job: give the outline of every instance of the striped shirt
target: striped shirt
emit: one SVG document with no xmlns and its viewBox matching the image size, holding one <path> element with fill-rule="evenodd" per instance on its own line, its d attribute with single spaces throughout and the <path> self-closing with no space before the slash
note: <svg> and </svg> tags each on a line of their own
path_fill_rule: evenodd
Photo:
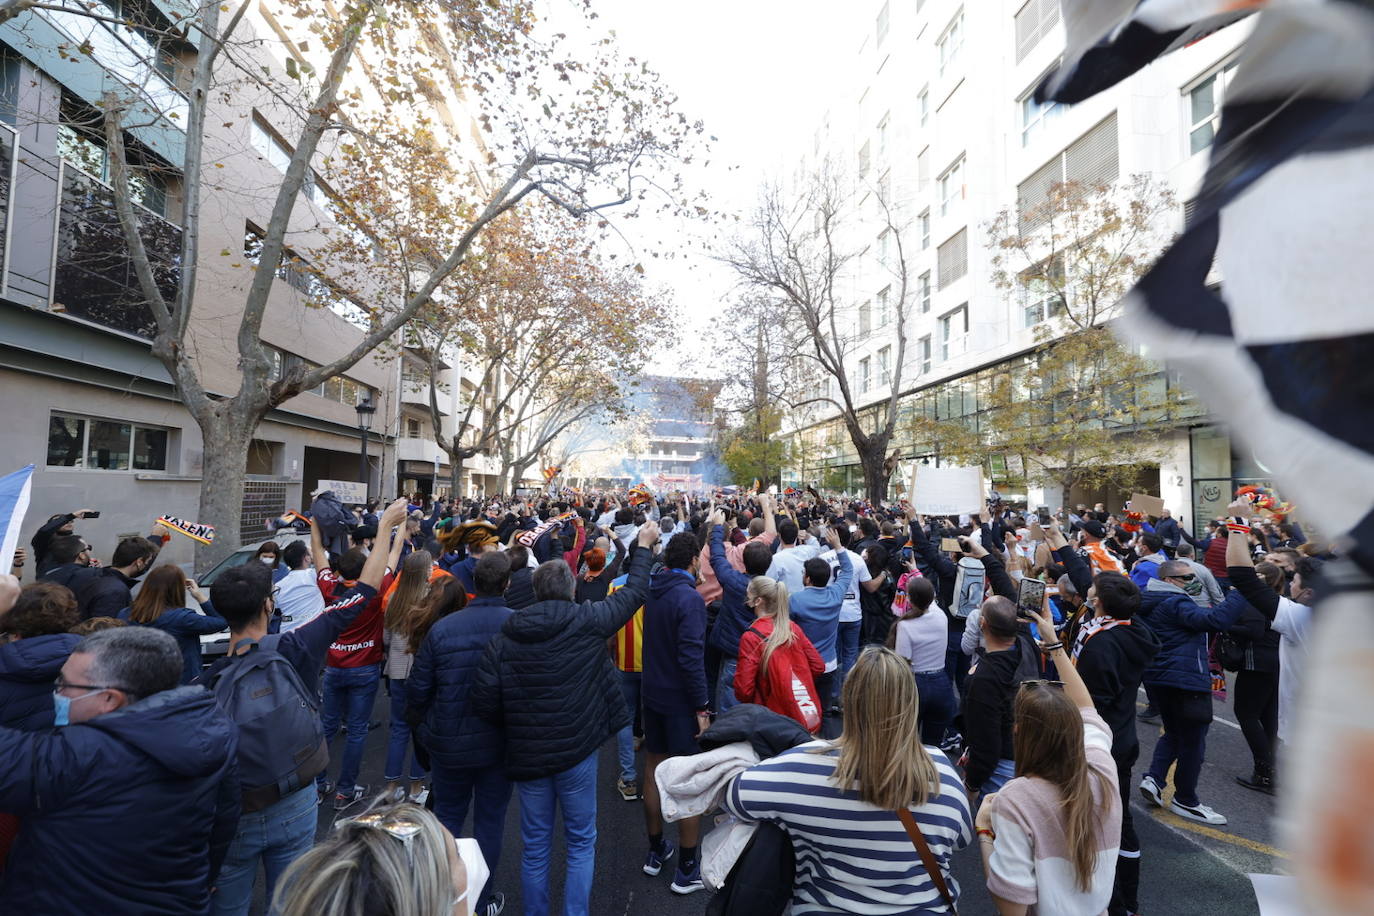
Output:
<svg viewBox="0 0 1374 916">
<path fill-rule="evenodd" d="M 750 821 L 769 820 L 779 824 L 790 834 L 797 859 L 792 913 L 796 915 L 826 913 L 883 914 L 898 915 L 944 913 L 948 910 L 897 815 L 860 800 L 853 788 L 842 790 L 832 781 L 840 752 L 828 741 L 814 741 L 786 751 L 741 773 L 725 796 L 725 806 L 733 815 Z M 910 808 L 956 900 L 960 891 L 948 868 L 952 853 L 971 842 L 972 826 L 969 804 L 960 776 L 940 750 L 926 747 L 940 774 L 940 791 L 922 806 Z"/>
<path fill-rule="evenodd" d="M 644 608 L 641 606 L 630 620 L 614 637 L 613 646 L 614 661 L 618 669 L 627 673 L 643 673 L 642 654 Z M 628 580 L 628 573 L 613 580 L 608 589 L 608 597 L 624 586 Z"/>
</svg>

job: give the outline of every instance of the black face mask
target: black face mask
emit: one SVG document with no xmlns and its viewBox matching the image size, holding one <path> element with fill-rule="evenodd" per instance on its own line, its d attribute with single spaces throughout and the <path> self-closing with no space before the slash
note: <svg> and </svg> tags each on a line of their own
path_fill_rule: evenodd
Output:
<svg viewBox="0 0 1374 916">
<path fill-rule="evenodd" d="M 1283 574 L 1286 581 L 1290 583 L 1292 582 L 1296 575 L 1296 570 L 1284 570 Z"/>
</svg>

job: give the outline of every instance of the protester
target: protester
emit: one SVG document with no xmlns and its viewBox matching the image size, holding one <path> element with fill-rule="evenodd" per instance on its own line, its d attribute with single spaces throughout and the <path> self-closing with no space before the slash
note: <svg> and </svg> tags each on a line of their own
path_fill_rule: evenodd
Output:
<svg viewBox="0 0 1374 916">
<path fill-rule="evenodd" d="M 836 529 L 841 545 L 820 554 L 819 558 L 831 564 L 831 577 L 838 579 L 840 570 L 837 556 L 842 549 L 850 561 L 851 576 L 841 606 L 837 631 L 838 673 L 834 698 L 825 698 L 828 703 L 836 702 L 845 676 L 857 657 L 863 616 L 860 592 L 875 593 L 887 580 L 887 569 L 881 569 L 875 574 L 871 573 L 867 562 L 860 552 L 848 548 L 855 537 L 846 526 Z"/>
<path fill-rule="evenodd" d="M 576 600 L 579 602 L 604 600 L 609 591 L 610 585 L 618 576 L 625 552 L 623 545 L 617 540 L 615 544 L 615 558 L 607 564 L 606 550 L 597 546 L 583 553 L 583 568 L 579 571 L 576 587 Z"/>
<path fill-rule="evenodd" d="M 819 555 L 823 549 L 819 543 L 801 543 L 799 527 L 795 521 L 788 519 L 777 525 L 777 529 L 780 546 L 777 552 L 772 557 L 767 575 L 783 584 L 787 589 L 789 594 L 799 591 L 803 588 L 804 565 L 805 561 Z"/>
<path fill-rule="evenodd" d="M 311 546 L 302 540 L 296 540 L 287 545 L 282 552 L 282 567 L 287 571 L 279 577 L 274 573 L 274 603 L 281 616 L 281 631 L 286 632 L 308 623 L 324 610 L 325 602 L 318 586 L 318 572 L 311 568 Z"/>
<path fill-rule="evenodd" d="M 839 663 L 837 640 L 840 614 L 853 572 L 848 551 L 840 550 L 841 542 L 834 527 L 826 529 L 826 539 L 838 558 L 839 573 L 831 582 L 831 566 L 827 560 L 819 556 L 807 561 L 804 567 L 803 588 L 799 593 L 789 594 L 789 614 L 798 623 L 825 663 L 824 671 L 817 676 L 815 684 L 823 709 L 827 711 L 836 691 Z"/>
<path fill-rule="evenodd" d="M 138 579 L 151 568 L 158 554 L 158 547 L 145 537 L 130 537 L 122 540 L 116 548 L 109 567 L 101 568 L 96 575 L 83 579 L 74 589 L 78 603 L 78 610 L 83 619 L 98 616 L 117 617 L 120 611 L 131 604 L 131 592 Z"/>
<path fill-rule="evenodd" d="M 459 582 L 452 578 L 434 587 L 434 595 L 447 605 L 457 604 L 462 611 L 445 615 L 432 626 L 420 646 L 406 682 L 407 718 L 418 723 L 417 736 L 430 755 L 435 814 L 454 836 L 461 831 L 470 806 L 473 810 L 473 834 L 492 873 L 499 865 L 505 819 L 512 788 L 502 769 L 503 732 L 474 714 L 470 693 L 483 654 L 511 615 L 502 598 L 510 577 L 509 558 L 499 550 L 482 554 L 471 571 L 477 595 L 469 602 Z M 490 887 L 474 887 L 475 912 L 483 916 L 496 916 L 504 909 L 505 897 Z"/>
<path fill-rule="evenodd" d="M 282 548 L 274 541 L 266 541 L 258 546 L 252 559 L 267 565 L 272 571 L 272 579 L 275 584 L 291 571 L 282 561 Z"/>
<path fill-rule="evenodd" d="M 794 913 L 873 912 L 935 913 L 952 911 L 960 893 L 950 869 L 951 856 L 971 841 L 970 809 L 958 773 L 940 750 L 921 746 L 917 690 L 908 664 L 889 649 L 874 647 L 863 650 L 843 688 L 844 730 L 838 740 L 809 742 L 755 765 L 736 778 L 723 799 L 727 812 L 747 821 L 770 821 L 784 827 L 798 859 L 792 902 Z M 926 870 L 918 843 L 926 847 L 937 868 L 934 874 Z M 913 819 L 906 826 L 900 816 Z"/>
<path fill-rule="evenodd" d="M 1174 548 L 1176 558 L 1185 562 L 1197 578 L 1198 587 L 1195 595 L 1191 589 L 1189 594 L 1199 606 L 1210 607 L 1220 604 L 1225 597 L 1214 575 L 1204 564 L 1195 561 L 1194 547 L 1183 541 Z"/>
<path fill-rule="evenodd" d="M 705 604 L 695 587 L 700 560 L 695 539 L 689 532 L 674 534 L 663 551 L 664 568 L 652 577 L 645 606 L 641 695 L 646 760 L 643 787 L 644 810 L 650 848 L 642 870 L 653 877 L 673 855 L 674 846 L 664 839 L 660 800 L 654 772 L 666 757 L 697 753 L 696 738 L 711 722 L 704 658 L 706 617 Z M 703 888 L 697 852 L 700 818 L 687 816 L 678 822 L 680 856 L 670 891 L 684 895 Z M 725 566 L 722 572 L 735 572 Z"/>
<path fill-rule="evenodd" d="M 284 869 L 310 847 L 315 832 L 317 795 L 312 781 L 328 764 L 327 744 L 317 716 L 320 673 L 330 644 L 355 621 L 373 599 L 385 573 L 386 555 L 376 550 L 368 558 L 355 584 L 311 621 L 286 633 L 267 635 L 274 604 L 269 570 L 261 564 L 228 569 L 214 581 L 210 592 L 214 608 L 231 626 L 228 656 L 210 667 L 199 681 L 211 689 L 233 719 L 252 725 L 240 742 L 237 756 L 243 787 L 242 814 L 213 899 L 218 916 L 241 916 L 249 911 L 259 860 L 264 867 L 266 892 L 269 900 Z M 406 502 L 398 499 L 385 510 L 378 530 L 385 539 L 404 518 Z M 289 703 L 269 699 L 275 694 L 293 695 Z"/>
<path fill-rule="evenodd" d="M 1110 752 L 1113 740 L 1111 730 L 1095 710 L 1092 698 L 1060 642 L 1052 635 L 1040 643 L 1062 675 L 1063 683 L 1029 680 L 1019 685 L 1014 704 L 1015 777 L 993 795 L 986 796 L 977 814 L 977 831 L 988 887 L 999 914 L 1021 916 L 1030 907 L 1047 914 L 1097 914 L 1105 912 L 1112 895 L 1122 812 L 1116 766 Z M 1040 634 L 1053 634 L 1053 620 L 1042 608 L 1031 613 Z"/>
<path fill-rule="evenodd" d="M 741 636 L 738 653 L 739 663 L 734 677 L 733 692 L 741 703 L 756 703 L 795 720 L 814 736 L 820 731 L 823 717 L 821 698 L 815 686 L 815 677 L 824 671 L 824 661 L 799 626 L 790 620 L 788 592 L 784 584 L 764 575 L 750 580 L 746 596 L 746 604 L 758 618 Z"/>
<path fill-rule="evenodd" d="M 1080 528 L 1082 536 L 1082 544 L 1084 555 L 1094 574 L 1107 571 L 1125 573 L 1126 569 L 1121 560 L 1108 549 L 1108 545 L 1103 542 L 1107 539 L 1107 529 L 1101 521 L 1093 519 L 1082 522 Z"/>
<path fill-rule="evenodd" d="M 643 608 L 642 605 L 612 639 L 612 656 L 630 721 L 616 733 L 617 760 L 620 769 L 615 788 L 625 801 L 635 801 L 641 798 L 635 754 L 642 736 L 641 700 L 643 661 Z M 611 583 L 608 594 L 612 594 L 628 582 L 628 574 L 623 573 Z M 631 550 L 639 549 L 636 542 Z"/>
<path fill-rule="evenodd" d="M 101 574 L 100 567 L 93 565 L 89 545 L 82 537 L 72 534 L 53 537 L 49 543 L 46 570 L 38 572 L 37 581 L 61 585 L 75 592 L 85 581 Z"/>
<path fill-rule="evenodd" d="M 511 565 L 511 580 L 505 595 L 506 606 L 513 610 L 522 610 L 535 602 L 531 580 L 533 569 L 530 565 L 530 556 L 527 548 L 516 542 L 505 551 Z"/>
<path fill-rule="evenodd" d="M 640 548 L 631 559 L 627 585 L 603 601 L 580 606 L 572 601 L 575 587 L 571 570 L 562 559 L 542 563 L 532 579 L 538 602 L 510 617 L 484 654 L 470 695 L 475 712 L 506 732 L 504 764 L 507 777 L 516 783 L 521 802 L 522 892 L 526 916 L 545 916 L 549 910 L 548 876 L 552 849 L 552 830 L 558 808 L 562 811 L 567 857 L 564 911 L 569 916 L 586 916 L 595 866 L 596 822 L 596 770 L 598 747 L 630 719 L 605 645 L 646 600 L 651 546 L 659 538 L 658 526 L 645 523 L 637 535 Z"/>
<path fill-rule="evenodd" d="M 724 712 L 736 704 L 737 698 L 733 691 L 741 635 L 752 623 L 754 616 L 745 605 L 745 594 L 753 577 L 766 574 L 774 557 L 764 540 L 754 540 L 746 543 L 741 552 L 743 571 L 731 564 L 724 543 L 724 513 L 716 509 L 707 520 L 710 540 L 708 561 L 721 590 L 720 607 L 709 637 L 710 643 L 721 655 L 715 693 L 717 712 Z M 771 497 L 764 493 L 759 499 L 769 512 L 772 508 Z"/>
<path fill-rule="evenodd" d="M 1252 756 L 1252 772 L 1248 777 L 1238 773 L 1235 780 L 1243 787 L 1270 794 L 1275 792 L 1275 759 L 1278 746 L 1278 716 L 1280 688 L 1280 656 L 1283 636 L 1274 629 L 1270 620 L 1247 599 L 1247 605 L 1227 634 L 1242 654 L 1236 669 L 1232 695 L 1233 711 Z M 1278 595 L 1285 586 L 1283 570 L 1270 562 L 1254 566 L 1254 573 Z M 1261 604 L 1265 600 L 1247 583 L 1247 588 Z M 1238 578 L 1247 578 L 1243 572 Z"/>
<path fill-rule="evenodd" d="M 33 550 L 33 559 L 37 576 L 42 577 L 55 566 L 60 564 L 52 559 L 49 554 L 50 545 L 54 538 L 74 535 L 74 521 L 88 517 L 94 510 L 89 509 L 80 509 L 70 513 L 61 513 L 50 516 L 32 537 L 30 543 Z"/>
<path fill-rule="evenodd" d="M 913 576 L 906 580 L 907 609 L 890 634 L 889 641 L 897 654 L 908 661 L 917 686 L 921 709 L 921 741 L 927 745 L 939 747 L 959 710 L 953 686 L 944 666 L 948 629 L 945 615 L 935 603 L 935 588 L 925 577 Z"/>
<path fill-rule="evenodd" d="M 1013 728 L 1013 704 L 1018 686 L 1022 681 L 1039 677 L 1039 655 L 1018 623 L 1015 603 L 1004 596 L 996 595 L 987 599 L 980 609 L 979 624 L 983 646 L 977 649 L 975 665 L 968 678 L 962 709 L 964 737 L 968 746 L 964 777 L 971 795 L 995 793 L 1015 775 Z"/>
<path fill-rule="evenodd" d="M 405 686 L 414 657 L 411 648 L 412 637 L 425 618 L 425 602 L 434 580 L 450 575 L 435 566 L 431 554 L 424 550 L 415 550 L 403 559 L 400 572 L 391 590 L 383 596 L 385 659 L 383 672 L 387 678 L 390 698 L 390 721 L 388 750 L 384 772 L 383 799 L 399 802 L 408 798 L 411 802 L 423 804 L 425 767 L 411 751 L 411 731 L 404 715 L 406 700 Z M 410 757 L 409 787 L 401 787 L 408 753 Z"/>
<path fill-rule="evenodd" d="M 189 684 L 200 675 L 202 667 L 201 635 L 223 631 L 228 628 L 227 622 L 217 615 L 197 612 L 187 605 L 188 594 L 203 606 L 209 599 L 176 565 L 165 564 L 156 568 L 148 575 L 132 605 L 119 612 L 118 619 L 137 625 L 150 626 L 168 633 L 176 640 L 183 657 L 184 665 L 181 684 Z"/>
<path fill-rule="evenodd" d="M 204 688 L 179 685 L 184 661 L 173 637 L 148 627 L 122 627 L 84 637 L 64 663 L 52 695 L 56 730 L 29 732 L 0 727 L 0 809 L 20 817 L 19 832 L 0 881 L 0 911 L 40 916 L 79 913 L 206 913 L 238 820 L 239 796 L 235 762 L 236 728 Z"/>
<path fill-rule="evenodd" d="M 70 654 L 82 638 L 67 632 L 79 622 L 75 598 L 67 588 L 51 583 L 37 583 L 18 590 L 13 606 L 0 616 L 0 726 L 28 731 L 41 731 L 52 727 L 54 716 L 52 685 Z M 11 576 L 0 577 L 0 591 L 14 581 Z"/>
</svg>

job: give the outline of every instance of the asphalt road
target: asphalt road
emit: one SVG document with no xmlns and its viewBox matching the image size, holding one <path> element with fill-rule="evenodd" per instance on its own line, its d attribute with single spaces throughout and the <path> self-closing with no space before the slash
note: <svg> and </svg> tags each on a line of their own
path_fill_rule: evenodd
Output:
<svg viewBox="0 0 1374 916">
<path fill-rule="evenodd" d="M 1150 914 L 1258 914 L 1247 872 L 1274 873 L 1282 871 L 1282 859 L 1273 847 L 1274 799 L 1237 786 L 1233 776 L 1250 772 L 1251 757 L 1230 710 L 1230 703 L 1217 702 L 1199 792 L 1202 801 L 1229 817 L 1228 826 L 1216 828 L 1193 824 L 1149 805 L 1135 792 L 1134 801 L 1137 830 L 1142 844 L 1141 911 Z M 640 871 L 646 844 L 641 803 L 624 801 L 615 790 L 614 744 L 610 741 L 601 753 L 599 775 L 597 870 L 590 911 L 619 916 L 699 916 L 705 909 L 706 891 L 682 898 L 668 891 L 672 868 L 651 879 Z M 518 794 L 512 798 L 501 862 L 496 874 L 497 888 L 506 894 L 508 914 L 522 914 L 519 876 Z M 961 888 L 960 913 L 975 914 L 995 912 L 985 889 L 976 844 L 956 855 L 954 871 Z M 386 725 L 370 734 L 360 781 L 381 788 Z M 556 830 L 551 912 L 561 912 L 562 855 L 561 828 Z M 1142 749 L 1135 775 L 1136 784 L 1149 761 L 1159 728 L 1139 722 Z M 320 809 L 319 833 L 327 833 L 335 815 L 328 804 Z M 381 691 L 373 718 L 387 722 L 387 699 Z M 260 889 L 254 913 L 264 912 Z"/>
</svg>

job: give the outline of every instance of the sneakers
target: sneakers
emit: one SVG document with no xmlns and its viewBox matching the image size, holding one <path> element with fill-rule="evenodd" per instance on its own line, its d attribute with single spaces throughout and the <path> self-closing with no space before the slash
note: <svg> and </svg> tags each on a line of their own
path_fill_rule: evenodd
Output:
<svg viewBox="0 0 1374 916">
<path fill-rule="evenodd" d="M 1184 818 L 1206 824 L 1213 825 L 1226 825 L 1228 822 L 1226 817 L 1216 812 L 1209 807 L 1201 804 L 1190 806 L 1184 805 L 1176 800 L 1173 800 L 1169 807 L 1170 812 Z"/>
<path fill-rule="evenodd" d="M 353 788 L 352 793 L 335 793 L 333 801 L 333 806 L 336 811 L 342 810 L 367 796 L 368 786 L 362 785 L 358 785 Z"/>
<path fill-rule="evenodd" d="M 627 781 L 623 779 L 617 779 L 617 789 L 625 801 L 630 802 L 635 801 L 640 799 L 640 792 L 637 783 L 633 781 Z"/>
<path fill-rule="evenodd" d="M 1248 789 L 1275 796 L 1275 785 L 1272 777 L 1256 773 L 1249 777 L 1238 776 L 1234 777 L 1238 784 Z"/>
<path fill-rule="evenodd" d="M 410 803 L 423 807 L 428 799 L 430 792 L 429 787 L 424 787 L 419 792 L 408 794 L 407 799 Z"/>
<path fill-rule="evenodd" d="M 1151 705 L 1139 713 L 1137 717 L 1139 721 L 1145 722 L 1151 724 L 1161 724 L 1161 719 L 1160 714 L 1158 709 Z"/>
<path fill-rule="evenodd" d="M 1153 776 L 1146 774 L 1142 779 L 1139 788 L 1140 792 L 1145 799 L 1157 807 L 1164 807 L 1162 792 L 1162 788 L 1157 782 Z"/>
<path fill-rule="evenodd" d="M 704 883 L 701 876 L 700 861 L 692 862 L 689 870 L 685 871 L 681 866 L 677 867 L 674 879 L 670 886 L 670 890 L 679 895 L 687 895 L 704 889 Z"/>
<path fill-rule="evenodd" d="M 672 858 L 676 851 L 676 847 L 669 841 L 663 839 L 661 850 L 650 849 L 646 857 L 643 867 L 643 872 L 650 876 L 657 876 L 661 871 L 664 864 Z"/>
<path fill-rule="evenodd" d="M 476 916 L 499 916 L 502 912 L 505 905 L 505 895 L 499 892 L 495 892 L 486 907 L 479 907 L 473 911 Z"/>
<path fill-rule="evenodd" d="M 324 784 L 316 783 L 317 793 L 317 805 L 321 805 L 334 794 L 334 783 L 327 781 Z"/>
</svg>

